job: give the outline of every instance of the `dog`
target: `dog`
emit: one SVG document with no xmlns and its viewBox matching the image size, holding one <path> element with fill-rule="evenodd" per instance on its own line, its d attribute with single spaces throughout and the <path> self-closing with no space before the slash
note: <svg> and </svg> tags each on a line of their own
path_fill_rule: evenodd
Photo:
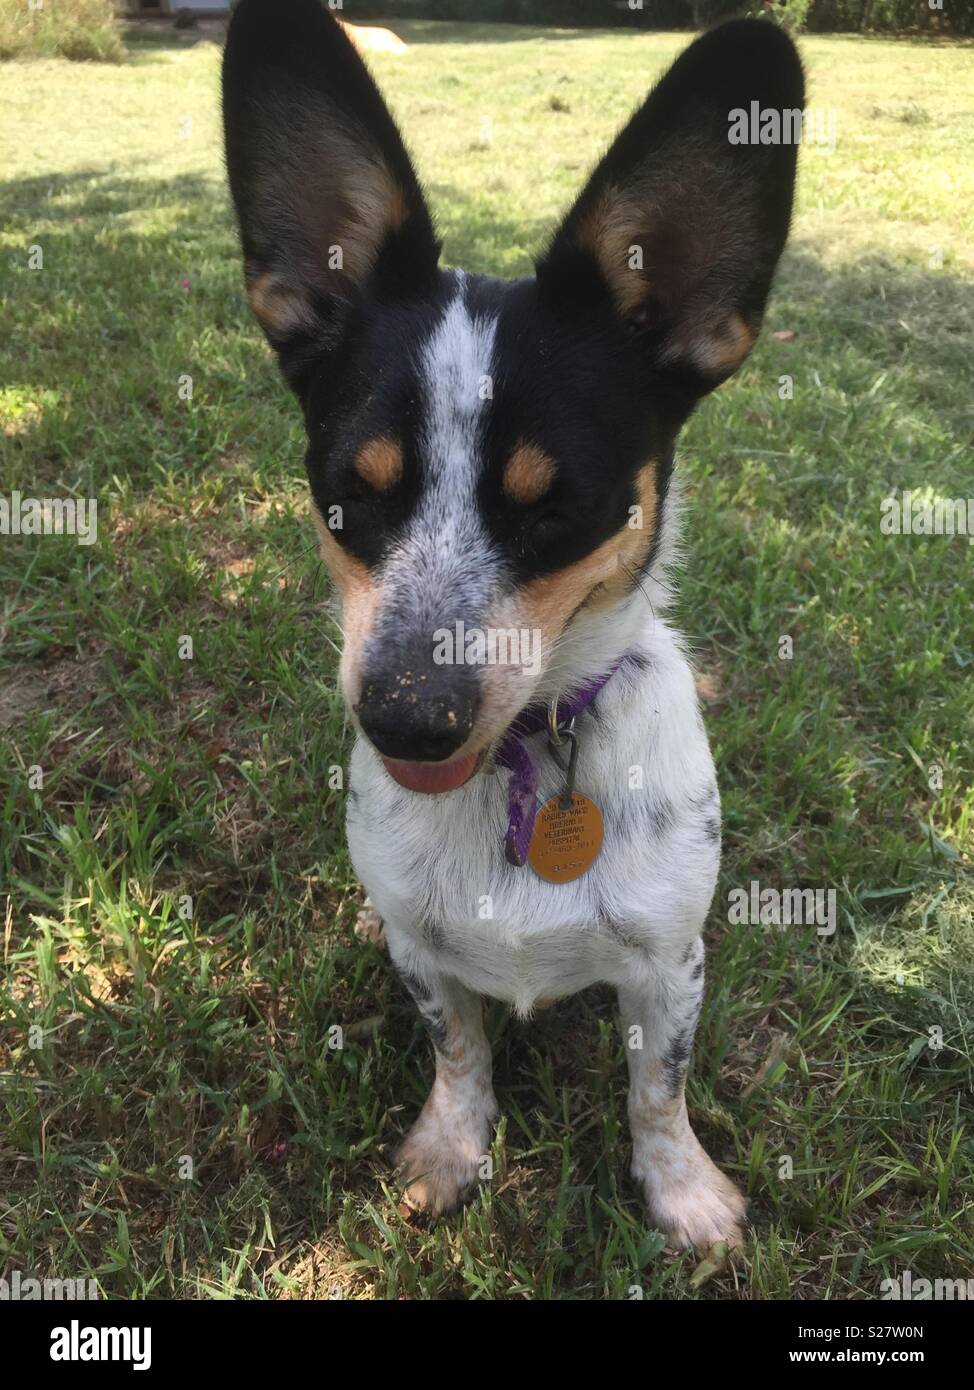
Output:
<svg viewBox="0 0 974 1390">
<path fill-rule="evenodd" d="M 792 42 L 769 21 L 733 21 L 698 38 L 675 61 L 602 158 L 528 277 L 511 282 L 442 268 L 434 223 L 398 129 L 361 57 L 317 0 L 239 0 L 228 31 L 223 78 L 227 173 L 239 224 L 248 300 L 304 413 L 311 506 L 343 620 L 340 685 L 356 727 L 346 813 L 350 859 L 384 925 L 390 958 L 428 1026 L 436 1061 L 431 1094 L 396 1155 L 410 1206 L 433 1219 L 459 1206 L 477 1185 L 497 1112 L 481 999 L 506 1000 L 519 1016 L 599 982 L 616 987 L 628 1065 L 632 1171 L 652 1218 L 674 1248 L 740 1244 L 746 1203 L 696 1139 L 686 1112 L 685 1080 L 704 987 L 703 927 L 718 877 L 721 801 L 683 639 L 666 618 L 678 553 L 679 497 L 674 471 L 674 440 L 698 401 L 732 374 L 753 347 L 791 218 L 796 146 L 727 139 L 731 112 L 802 108 L 803 72 Z"/>
</svg>

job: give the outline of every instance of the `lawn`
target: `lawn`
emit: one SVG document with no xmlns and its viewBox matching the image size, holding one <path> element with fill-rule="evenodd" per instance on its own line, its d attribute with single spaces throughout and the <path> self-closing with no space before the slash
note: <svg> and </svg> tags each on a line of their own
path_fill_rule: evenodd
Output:
<svg viewBox="0 0 974 1390">
<path fill-rule="evenodd" d="M 132 38 L 124 66 L 37 60 L 4 65 L 0 495 L 98 497 L 98 543 L 0 536 L 0 919 L 0 1271 L 95 1278 L 109 1297 L 579 1298 L 877 1298 L 884 1277 L 974 1277 L 974 876 L 974 550 L 965 537 L 881 535 L 881 498 L 907 488 L 960 499 L 974 493 L 974 100 L 971 45 L 818 38 L 804 42 L 812 106 L 836 113 L 836 148 L 803 151 L 797 219 L 758 349 L 738 376 L 704 405 L 683 438 L 687 560 L 679 615 L 694 649 L 725 807 L 724 869 L 708 928 L 709 990 L 688 1095 L 692 1118 L 709 1151 L 749 1192 L 754 1237 L 736 1266 L 705 1278 L 647 1227 L 629 1178 L 623 1054 L 610 992 L 595 990 L 520 1024 L 496 1004 L 489 1013 L 501 1123 L 492 1178 L 464 1214 L 422 1231 L 402 1216 L 387 1157 L 424 1100 L 433 1064 L 418 1018 L 380 951 L 352 934 L 361 895 L 344 849 L 341 777 L 350 735 L 334 680 L 338 637 L 307 511 L 300 418 L 247 311 L 222 168 L 216 43 L 163 33 Z M 448 262 L 505 275 L 523 273 L 600 148 L 687 37 L 419 24 L 398 26 L 411 51 L 372 62 L 410 141 L 439 218 Z M 731 925 L 727 893 L 749 883 L 836 889 L 837 932 Z"/>
</svg>

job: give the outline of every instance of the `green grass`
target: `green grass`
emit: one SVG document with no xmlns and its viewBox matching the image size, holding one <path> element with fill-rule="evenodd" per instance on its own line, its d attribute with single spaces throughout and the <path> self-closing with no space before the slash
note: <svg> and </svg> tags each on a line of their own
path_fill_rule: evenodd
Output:
<svg viewBox="0 0 974 1390">
<path fill-rule="evenodd" d="M 348 730 L 334 683 L 337 636 L 306 510 L 300 419 L 246 310 L 219 149 L 218 46 L 165 34 L 137 41 L 120 68 L 42 59 L 4 69 L 2 492 L 99 497 L 99 543 L 0 538 L 3 979 L 0 1006 L 0 1268 L 98 1279 L 107 1296 L 622 1298 L 630 1292 L 691 1298 L 876 1297 L 887 1274 L 959 1278 L 974 1275 L 971 1090 L 974 1043 L 974 640 L 972 550 L 963 538 L 881 537 L 878 504 L 889 489 L 930 487 L 948 498 L 972 494 L 974 296 L 971 47 L 822 38 L 804 43 L 813 105 L 838 110 L 836 153 L 804 151 L 797 221 L 758 349 L 737 378 L 706 403 L 684 436 L 688 561 L 679 614 L 697 653 L 727 818 L 723 874 L 708 933 L 711 982 L 689 1094 L 692 1118 L 711 1152 L 749 1191 L 755 1236 L 738 1268 L 695 1285 L 693 1259 L 663 1253 L 629 1181 L 622 1052 L 608 992 L 593 991 L 522 1025 L 491 1008 L 502 1123 L 493 1179 L 464 1214 L 424 1233 L 400 1216 L 386 1157 L 424 1099 L 432 1064 L 418 1021 L 380 953 L 351 934 L 360 894 L 343 845 L 343 794 L 329 785 L 348 752 Z M 431 191 L 452 264 L 520 274 L 603 144 L 686 37 L 401 25 L 412 51 L 374 60 Z M 837 888 L 840 924 L 834 939 L 727 926 L 726 894 L 749 881 Z M 780 375 L 794 377 L 794 400 L 779 400 Z M 332 1025 L 346 1028 L 344 1050 L 328 1048 Z M 794 659 L 778 660 L 781 635 L 794 637 Z M 43 270 L 28 269 L 28 247 L 43 248 Z"/>
</svg>

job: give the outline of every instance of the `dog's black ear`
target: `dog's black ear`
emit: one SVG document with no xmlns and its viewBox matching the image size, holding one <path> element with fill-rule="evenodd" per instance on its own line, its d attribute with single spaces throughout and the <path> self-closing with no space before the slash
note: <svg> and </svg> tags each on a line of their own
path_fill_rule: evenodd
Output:
<svg viewBox="0 0 974 1390">
<path fill-rule="evenodd" d="M 317 0 L 239 0 L 230 23 L 223 64 L 223 104 L 228 175 L 240 227 L 249 302 L 285 367 L 339 340 L 345 309 L 366 282 L 377 291 L 394 295 L 410 291 L 435 276 L 439 249 L 421 190 L 393 118 L 348 36 Z"/>
<path fill-rule="evenodd" d="M 618 315 L 651 347 L 660 370 L 677 372 L 690 391 L 701 395 L 732 373 L 754 345 L 777 260 L 784 246 L 790 222 L 797 151 L 796 143 L 734 143 L 757 110 L 778 112 L 778 136 L 791 133 L 789 116 L 803 107 L 803 71 L 793 43 L 771 22 L 744 20 L 721 25 L 691 44 L 671 67 L 604 156 L 538 267 L 540 291 L 555 305 L 609 294 Z"/>
</svg>

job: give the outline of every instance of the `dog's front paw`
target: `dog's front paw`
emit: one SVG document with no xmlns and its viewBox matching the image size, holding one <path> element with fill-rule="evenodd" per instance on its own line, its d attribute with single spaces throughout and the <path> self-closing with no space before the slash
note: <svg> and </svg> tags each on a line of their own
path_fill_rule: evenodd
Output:
<svg viewBox="0 0 974 1390">
<path fill-rule="evenodd" d="M 459 1114 L 455 1111 L 434 1106 L 431 1099 L 403 1141 L 396 1155 L 397 1173 L 405 1188 L 405 1201 L 412 1212 L 434 1220 L 454 1210 L 470 1196 L 477 1183 L 489 1175 L 490 1117 Z"/>
<path fill-rule="evenodd" d="M 370 900 L 366 897 L 364 905 L 357 915 L 354 932 L 357 939 L 381 947 L 386 945 L 383 921 L 372 905 Z"/>
<path fill-rule="evenodd" d="M 705 1251 L 718 1242 L 725 1242 L 730 1249 L 743 1244 L 743 1223 L 746 1212 L 746 1201 L 733 1182 L 720 1171 L 694 1138 L 692 1147 L 680 1148 L 676 1154 L 667 1145 L 634 1164 L 633 1176 L 640 1184 L 650 1214 L 672 1248 Z"/>
</svg>

